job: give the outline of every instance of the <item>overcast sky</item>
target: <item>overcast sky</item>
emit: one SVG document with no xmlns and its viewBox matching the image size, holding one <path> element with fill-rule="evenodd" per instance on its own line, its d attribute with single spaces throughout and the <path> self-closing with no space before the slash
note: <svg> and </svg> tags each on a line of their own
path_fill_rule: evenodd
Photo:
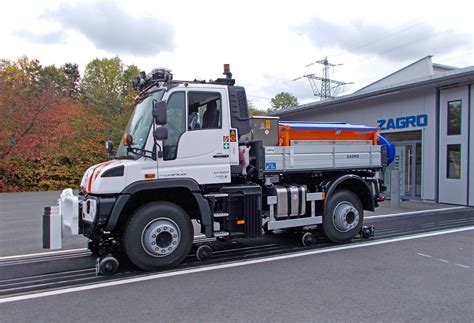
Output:
<svg viewBox="0 0 474 323">
<path fill-rule="evenodd" d="M 107 0 L 103 1 L 6 1 L 2 3 L 0 25 L 0 58 L 15 59 L 23 55 L 39 59 L 43 65 L 54 64 L 58 67 L 66 62 L 78 63 L 82 72 L 88 62 L 97 57 L 113 57 L 117 55 L 127 64 L 135 64 L 147 71 L 154 67 L 170 67 L 176 79 L 212 79 L 221 76 L 223 63 L 230 63 L 233 74 L 239 84 L 246 87 L 249 97 L 259 109 L 268 109 L 270 98 L 282 91 L 293 93 L 302 104 L 316 100 L 306 79 L 292 80 L 306 74 L 321 74 L 321 68 L 316 65 L 304 67 L 310 63 L 328 57 L 329 61 L 342 65 L 334 69 L 333 79 L 355 83 L 345 90 L 350 93 L 404 66 L 428 55 L 433 55 L 433 62 L 461 67 L 474 65 L 473 39 L 474 25 L 472 18 L 474 6 L 472 1 L 453 1 L 436 3 L 409 1 L 253 1 L 129 1 Z"/>
</svg>

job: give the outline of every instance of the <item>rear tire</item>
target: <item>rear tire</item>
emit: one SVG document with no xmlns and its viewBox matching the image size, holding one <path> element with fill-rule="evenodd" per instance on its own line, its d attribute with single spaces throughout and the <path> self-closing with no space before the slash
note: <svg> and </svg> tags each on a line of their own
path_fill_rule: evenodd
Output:
<svg viewBox="0 0 474 323">
<path fill-rule="evenodd" d="M 189 252 L 192 246 L 193 238 L 193 227 L 190 219 L 186 212 L 180 207 L 175 204 L 167 202 L 151 202 L 136 210 L 127 223 L 125 229 L 123 237 L 123 244 L 125 252 L 131 261 L 138 267 L 144 270 L 150 271 L 165 267 L 172 267 L 177 265 L 182 262 Z"/>
<path fill-rule="evenodd" d="M 359 232 L 363 223 L 363 210 L 361 200 L 352 191 L 344 190 L 338 190 L 333 194 L 328 202 L 327 213 L 323 217 L 323 230 L 328 239 L 335 243 L 340 244 L 350 242 Z"/>
</svg>

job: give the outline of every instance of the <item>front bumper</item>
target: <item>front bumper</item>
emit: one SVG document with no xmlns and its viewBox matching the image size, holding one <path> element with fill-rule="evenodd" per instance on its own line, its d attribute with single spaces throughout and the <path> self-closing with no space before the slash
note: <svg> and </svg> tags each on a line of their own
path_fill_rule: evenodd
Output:
<svg viewBox="0 0 474 323">
<path fill-rule="evenodd" d="M 107 227 L 111 213 L 117 199 L 113 196 L 94 196 L 90 195 L 82 196 L 75 196 L 71 188 L 63 190 L 56 206 L 45 207 L 43 218 L 43 248 L 50 249 L 62 249 L 62 238 L 82 234 L 91 239 L 93 234 L 109 229 L 110 232 L 113 228 Z"/>
</svg>

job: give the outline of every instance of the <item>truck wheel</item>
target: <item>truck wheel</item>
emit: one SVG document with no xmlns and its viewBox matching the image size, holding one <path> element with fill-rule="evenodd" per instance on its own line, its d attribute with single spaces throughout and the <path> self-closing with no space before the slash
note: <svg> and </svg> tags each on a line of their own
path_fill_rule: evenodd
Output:
<svg viewBox="0 0 474 323">
<path fill-rule="evenodd" d="M 140 268 L 146 270 L 153 270 L 164 267 L 172 267 L 177 265 L 182 262 L 189 252 L 192 246 L 193 236 L 193 227 L 190 219 L 185 211 L 180 207 L 172 203 L 166 202 L 151 202 L 136 210 L 129 220 L 125 228 L 123 239 L 123 244 L 125 252 L 131 261 Z"/>
<path fill-rule="evenodd" d="M 353 237 L 359 233 L 363 222 L 363 208 L 360 200 L 353 192 L 346 190 L 337 190 L 328 202 L 327 213 L 323 217 L 323 226 L 324 232 L 328 239 L 335 243 L 346 243 L 351 241 Z"/>
</svg>

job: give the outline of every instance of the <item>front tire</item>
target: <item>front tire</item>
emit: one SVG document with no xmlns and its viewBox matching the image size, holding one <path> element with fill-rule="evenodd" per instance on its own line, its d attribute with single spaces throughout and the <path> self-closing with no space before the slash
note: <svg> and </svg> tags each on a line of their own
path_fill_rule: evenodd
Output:
<svg viewBox="0 0 474 323">
<path fill-rule="evenodd" d="M 138 267 L 146 271 L 154 270 L 165 267 L 172 267 L 177 265 L 182 262 L 189 252 L 192 246 L 193 238 L 193 227 L 190 219 L 186 212 L 180 207 L 175 204 L 167 202 L 151 202 L 136 210 L 127 223 L 123 237 L 123 244 L 125 252 L 131 261 Z"/>
<path fill-rule="evenodd" d="M 344 190 L 337 190 L 328 202 L 327 211 L 323 217 L 323 226 L 324 232 L 328 239 L 335 243 L 340 244 L 350 242 L 359 232 L 363 223 L 363 210 L 361 200 L 352 191 Z"/>
</svg>

